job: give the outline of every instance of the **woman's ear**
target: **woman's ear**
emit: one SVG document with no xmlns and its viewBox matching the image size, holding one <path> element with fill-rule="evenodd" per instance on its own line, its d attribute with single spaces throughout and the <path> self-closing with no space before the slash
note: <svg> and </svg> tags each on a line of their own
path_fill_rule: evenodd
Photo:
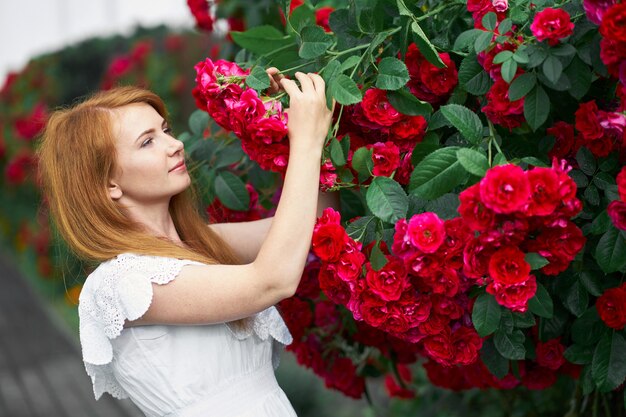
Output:
<svg viewBox="0 0 626 417">
<path fill-rule="evenodd" d="M 117 200 L 121 198 L 123 194 L 121 187 L 116 183 L 112 181 L 110 181 L 108 191 L 109 189 L 109 194 L 112 200 Z"/>
</svg>

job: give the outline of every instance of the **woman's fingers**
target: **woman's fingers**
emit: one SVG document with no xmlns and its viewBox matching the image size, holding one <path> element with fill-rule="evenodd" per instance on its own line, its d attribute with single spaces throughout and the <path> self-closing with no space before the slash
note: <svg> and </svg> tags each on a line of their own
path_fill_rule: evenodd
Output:
<svg viewBox="0 0 626 417">
<path fill-rule="evenodd" d="M 280 80 L 280 84 L 290 97 L 294 97 L 299 95 L 302 93 L 295 82 L 286 78 L 284 78 Z"/>
<path fill-rule="evenodd" d="M 275 67 L 271 67 L 266 69 L 266 73 L 268 74 L 270 81 L 270 86 L 268 89 L 268 94 L 274 94 L 281 90 L 279 83 L 281 79 L 285 78 L 284 74 L 280 74 L 278 69 Z"/>
<path fill-rule="evenodd" d="M 295 76 L 300 82 L 300 86 L 303 93 L 307 93 L 308 91 L 312 91 L 316 90 L 311 79 L 308 75 L 300 72 L 296 72 Z"/>
<path fill-rule="evenodd" d="M 323 79 L 320 75 L 314 73 L 310 73 L 309 76 L 311 79 L 314 85 L 316 92 L 321 95 L 319 96 L 325 97 L 325 83 Z"/>
</svg>

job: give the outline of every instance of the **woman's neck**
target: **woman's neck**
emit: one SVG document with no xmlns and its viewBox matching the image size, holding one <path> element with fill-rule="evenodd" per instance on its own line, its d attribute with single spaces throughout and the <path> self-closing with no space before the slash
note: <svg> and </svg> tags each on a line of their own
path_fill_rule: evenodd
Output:
<svg viewBox="0 0 626 417">
<path fill-rule="evenodd" d="M 182 242 L 175 227 L 173 220 L 169 211 L 169 203 L 164 205 L 145 207 L 146 206 L 140 207 L 136 206 L 132 207 L 127 207 L 127 213 L 133 220 L 143 225 L 149 233 L 159 237 L 164 237 L 177 244 L 182 244 Z"/>
</svg>

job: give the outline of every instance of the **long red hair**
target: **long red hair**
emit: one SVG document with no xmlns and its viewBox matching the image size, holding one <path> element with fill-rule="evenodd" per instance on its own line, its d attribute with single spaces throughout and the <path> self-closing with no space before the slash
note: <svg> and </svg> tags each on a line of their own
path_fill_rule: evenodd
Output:
<svg viewBox="0 0 626 417">
<path fill-rule="evenodd" d="M 123 253 L 131 253 L 187 259 L 207 263 L 238 264 L 238 260 L 231 248 L 217 235 L 211 231 L 202 215 L 192 187 L 171 198 L 169 211 L 184 246 L 180 246 L 167 239 L 152 235 L 140 224 L 130 219 L 121 206 L 110 198 L 108 191 L 109 180 L 116 166 L 115 138 L 112 129 L 111 110 L 135 103 L 145 103 L 153 107 L 163 118 L 167 119 L 167 112 L 163 102 L 155 93 L 136 87 L 121 87 L 97 93 L 84 101 L 69 108 L 57 110 L 49 119 L 38 150 L 39 170 L 43 191 L 48 203 L 51 215 L 60 233 L 72 251 L 87 262 L 102 262 Z"/>
</svg>

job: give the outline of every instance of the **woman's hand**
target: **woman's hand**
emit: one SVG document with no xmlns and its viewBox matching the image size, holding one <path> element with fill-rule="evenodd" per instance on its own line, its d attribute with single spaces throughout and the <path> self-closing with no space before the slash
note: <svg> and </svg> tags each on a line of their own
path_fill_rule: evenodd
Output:
<svg viewBox="0 0 626 417">
<path fill-rule="evenodd" d="M 282 90 L 282 86 L 279 84 L 281 80 L 286 77 L 282 74 L 278 72 L 280 71 L 275 67 L 271 67 L 266 69 L 266 73 L 267 73 L 270 79 L 270 86 L 267 90 L 267 95 L 272 95 L 277 93 Z"/>
<path fill-rule="evenodd" d="M 290 106 L 288 110 L 288 130 L 290 146 L 308 151 L 314 150 L 321 152 L 332 120 L 332 110 L 327 109 L 325 91 L 325 83 L 321 76 L 312 73 L 306 74 L 297 71 L 295 75 L 300 83 L 300 88 L 294 81 L 283 77 L 278 81 L 290 98 Z"/>
</svg>

